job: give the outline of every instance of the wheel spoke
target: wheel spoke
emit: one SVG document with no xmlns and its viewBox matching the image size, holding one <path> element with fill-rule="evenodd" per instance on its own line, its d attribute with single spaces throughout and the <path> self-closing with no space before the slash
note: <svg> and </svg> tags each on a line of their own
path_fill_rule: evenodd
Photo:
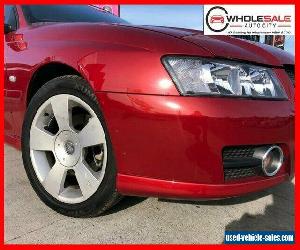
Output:
<svg viewBox="0 0 300 250">
<path fill-rule="evenodd" d="M 70 125 L 70 117 L 71 117 L 69 109 L 69 102 L 68 97 L 69 96 L 61 94 L 63 95 L 58 95 L 51 98 L 51 104 L 54 115 L 57 122 L 60 130 L 71 130 Z"/>
<path fill-rule="evenodd" d="M 43 185 L 47 191 L 48 192 L 55 197 L 59 195 L 59 194 L 63 189 L 66 176 L 66 170 L 64 166 L 57 162 L 56 162 L 54 166 L 52 167 L 44 181 L 43 180 Z"/>
<path fill-rule="evenodd" d="M 87 124 L 79 133 L 80 142 L 82 147 L 85 147 L 92 146 L 100 144 L 105 143 L 105 135 L 101 126 L 100 122 L 97 117 L 92 117 Z"/>
<path fill-rule="evenodd" d="M 86 197 L 90 197 L 97 189 L 99 185 L 99 183 L 98 179 L 94 176 L 89 168 L 83 162 L 79 162 L 74 169 L 77 180 L 81 191 L 83 196 Z"/>
<path fill-rule="evenodd" d="M 54 149 L 54 137 L 44 130 L 40 129 L 35 126 L 33 126 L 30 131 L 30 147 L 32 150 L 47 151 L 53 151 Z"/>
</svg>

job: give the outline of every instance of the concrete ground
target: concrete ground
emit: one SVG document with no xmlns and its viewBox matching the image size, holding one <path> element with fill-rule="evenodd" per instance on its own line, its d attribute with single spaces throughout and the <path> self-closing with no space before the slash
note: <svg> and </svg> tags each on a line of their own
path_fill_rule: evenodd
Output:
<svg viewBox="0 0 300 250">
<path fill-rule="evenodd" d="M 97 218 L 85 219 L 79 219 L 69 218 L 56 213 L 42 203 L 31 188 L 22 165 L 21 153 L 5 144 L 5 244 L 18 243 L 200 243 L 223 243 L 224 230 L 294 230 L 294 183 L 286 183 L 266 191 L 244 197 L 215 201 L 199 201 L 195 202 L 183 201 L 168 201 L 155 198 L 147 198 L 127 197 L 106 214 Z"/>
</svg>

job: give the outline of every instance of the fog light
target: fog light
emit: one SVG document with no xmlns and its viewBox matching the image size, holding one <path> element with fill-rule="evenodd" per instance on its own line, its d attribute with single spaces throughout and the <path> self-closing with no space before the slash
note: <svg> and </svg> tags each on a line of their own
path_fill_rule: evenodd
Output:
<svg viewBox="0 0 300 250">
<path fill-rule="evenodd" d="M 253 157 L 257 158 L 261 160 L 261 165 L 263 173 L 267 176 L 274 176 L 280 169 L 283 163 L 283 158 L 284 158 L 282 149 L 278 146 L 274 145 L 275 146 L 267 147 L 261 147 L 256 149 L 254 153 Z"/>
</svg>

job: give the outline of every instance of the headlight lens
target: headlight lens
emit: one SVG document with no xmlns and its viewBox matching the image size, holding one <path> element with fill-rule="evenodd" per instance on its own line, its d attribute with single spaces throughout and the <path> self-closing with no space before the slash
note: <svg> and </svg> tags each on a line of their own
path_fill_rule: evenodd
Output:
<svg viewBox="0 0 300 250">
<path fill-rule="evenodd" d="M 162 60 L 165 67 L 171 76 L 181 94 L 194 96 L 203 95 L 233 96 L 240 97 L 265 98 L 287 99 L 285 92 L 273 73 L 270 69 L 246 64 L 231 62 L 209 60 L 200 58 L 177 56 L 167 56 Z"/>
</svg>

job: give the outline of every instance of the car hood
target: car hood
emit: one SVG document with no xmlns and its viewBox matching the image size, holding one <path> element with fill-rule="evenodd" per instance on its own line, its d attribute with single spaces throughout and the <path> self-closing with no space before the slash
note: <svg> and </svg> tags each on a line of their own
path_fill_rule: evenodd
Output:
<svg viewBox="0 0 300 250">
<path fill-rule="evenodd" d="M 196 30 L 177 28 L 170 27 L 144 26 L 139 26 L 139 28 L 153 31 L 169 35 L 174 37 L 179 38 L 192 43 L 210 52 L 213 56 L 223 58 L 234 60 L 241 60 L 254 63 L 259 64 L 274 66 L 281 66 L 289 64 L 294 64 L 294 56 L 278 48 L 260 43 L 253 42 L 242 39 L 239 39 L 228 36 L 206 36 L 201 32 Z"/>
</svg>

